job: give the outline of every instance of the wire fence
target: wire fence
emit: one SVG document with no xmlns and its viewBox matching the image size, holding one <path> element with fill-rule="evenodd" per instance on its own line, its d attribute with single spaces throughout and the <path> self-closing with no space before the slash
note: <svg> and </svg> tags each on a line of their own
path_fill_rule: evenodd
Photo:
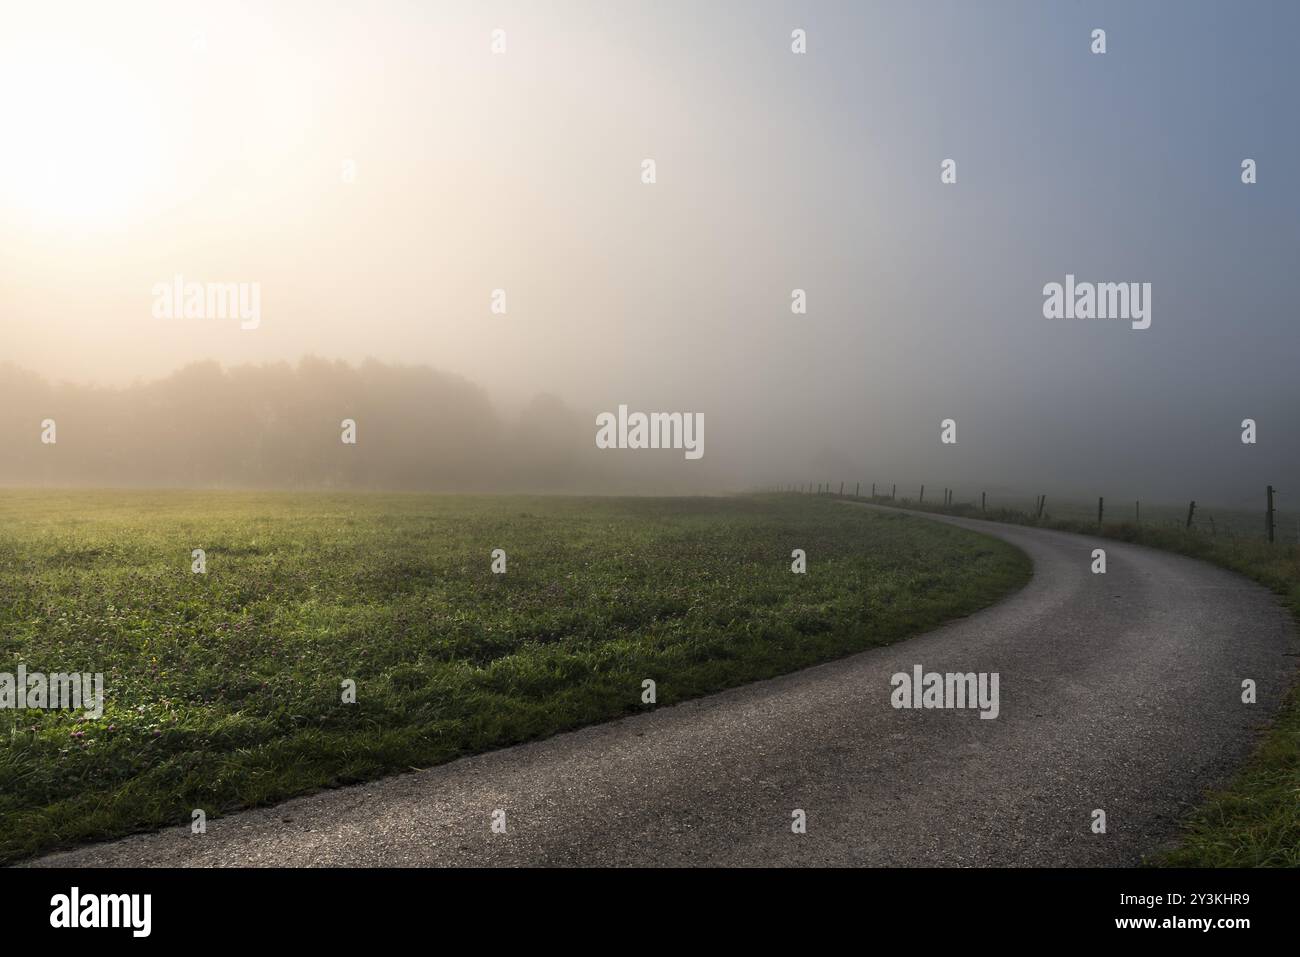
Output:
<svg viewBox="0 0 1300 957">
<path fill-rule="evenodd" d="M 986 492 L 918 484 L 904 488 L 896 483 L 853 482 L 792 483 L 767 489 L 778 492 L 833 496 L 912 505 L 967 514 L 1014 512 L 1048 521 L 1053 519 L 1078 522 L 1129 523 L 1146 527 L 1179 528 L 1214 537 L 1266 541 L 1268 537 L 1268 498 L 1266 489 L 1228 502 L 1203 503 L 1190 500 L 1184 504 L 1153 503 L 1102 496 L 1100 517 L 1097 500 L 1053 499 L 1049 496 L 991 495 Z M 1275 492 L 1272 524 L 1275 543 L 1300 544 L 1300 509 L 1278 507 Z"/>
</svg>

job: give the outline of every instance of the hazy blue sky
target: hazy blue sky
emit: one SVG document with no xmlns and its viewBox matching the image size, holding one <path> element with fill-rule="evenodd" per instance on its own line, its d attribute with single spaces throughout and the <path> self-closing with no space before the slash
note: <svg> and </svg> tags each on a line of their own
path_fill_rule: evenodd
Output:
<svg viewBox="0 0 1300 957">
<path fill-rule="evenodd" d="M 544 390 L 591 414 L 616 407 L 705 412 L 709 447 L 697 474 L 723 484 L 838 479 L 1061 488 L 1086 494 L 1236 500 L 1272 483 L 1300 494 L 1297 276 L 1300 4 L 1175 2 L 607 3 L 47 3 L 7 11 L 0 43 L 0 356 L 52 377 L 122 383 L 208 357 L 231 363 L 319 356 L 424 362 L 478 381 L 507 409 Z M 153 319 L 149 289 L 175 275 L 261 283 L 261 328 Z M 1122 322 L 1044 320 L 1042 286 L 1070 273 L 1082 280 L 1151 282 L 1152 328 L 1138 332 Z M 958 445 L 939 445 L 939 421 L 957 419 Z M 491 289 L 507 289 L 508 315 L 488 313 Z M 807 289 L 808 315 L 790 314 L 791 289 Z M 1239 423 L 1258 420 L 1259 444 L 1242 446 Z M 1241 184 L 1240 162 L 1257 160 L 1259 183 Z M 958 183 L 939 183 L 944 158 L 957 160 Z M 489 52 L 492 29 L 507 30 L 507 53 Z M 808 53 L 790 52 L 792 29 L 807 30 Z M 642 159 L 657 161 L 658 183 L 640 183 Z M 1107 53 L 1090 53 L 1092 29 L 1106 30 Z"/>
</svg>

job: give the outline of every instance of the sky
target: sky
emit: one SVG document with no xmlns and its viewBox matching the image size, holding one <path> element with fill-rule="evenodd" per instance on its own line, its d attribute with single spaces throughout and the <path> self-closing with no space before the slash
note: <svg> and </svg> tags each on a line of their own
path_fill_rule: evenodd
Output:
<svg viewBox="0 0 1300 957">
<path fill-rule="evenodd" d="M 547 392 L 590 417 L 616 408 L 704 413 L 709 438 L 700 485 L 738 487 L 821 480 L 1060 490 L 1069 494 L 1237 501 L 1271 484 L 1300 493 L 1300 334 L 1295 315 L 1300 188 L 1297 184 L 1300 5 L 1292 3 L 1120 2 L 524 2 L 0 3 L 0 358 L 55 380 L 128 385 L 203 359 L 232 365 L 316 357 L 426 364 L 479 383 L 506 413 Z M 1070 274 L 1082 281 L 1151 283 L 1151 324 L 1043 318 L 1043 287 Z M 188 281 L 258 283 L 262 310 L 255 330 L 225 319 L 157 318 L 153 290 L 179 274 Z M 1241 443 L 1242 419 L 1257 420 L 1257 444 Z M 944 418 L 957 421 L 956 444 L 939 441 Z M 1241 183 L 1244 158 L 1257 161 L 1257 183 Z M 791 312 L 793 289 L 806 291 L 807 313 Z M 956 161 L 956 183 L 940 182 L 943 160 Z M 792 30 L 806 31 L 806 53 L 792 52 Z M 1106 30 L 1106 53 L 1092 53 L 1094 29 Z M 505 314 L 490 310 L 496 289 L 505 290 Z M 643 160 L 655 160 L 655 183 L 643 183 Z"/>
</svg>

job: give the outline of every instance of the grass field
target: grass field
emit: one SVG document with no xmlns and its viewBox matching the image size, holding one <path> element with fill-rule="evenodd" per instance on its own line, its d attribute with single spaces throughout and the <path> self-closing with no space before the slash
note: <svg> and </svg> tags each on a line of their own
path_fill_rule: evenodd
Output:
<svg viewBox="0 0 1300 957">
<path fill-rule="evenodd" d="M 1029 560 L 1007 544 L 947 526 L 800 498 L 591 499 L 159 492 L 0 492 L 0 671 L 103 672 L 107 687 L 106 711 L 97 721 L 59 711 L 0 710 L 0 860 L 11 861 L 62 845 L 189 821 L 193 808 L 216 813 L 437 762 L 641 710 L 642 680 L 655 679 L 659 706 L 903 638 L 987 605 L 1028 580 Z M 808 574 L 790 572 L 795 547 L 808 553 Z M 207 574 L 191 573 L 191 550 L 206 550 Z M 491 573 L 491 551 L 507 552 L 507 574 Z M 356 681 L 356 704 L 341 702 L 344 680 Z"/>
<path fill-rule="evenodd" d="M 1160 866 L 1198 867 L 1300 867 L 1300 685 L 1295 686 L 1283 704 L 1271 728 L 1247 764 L 1228 787 L 1214 793 L 1188 817 L 1179 846 L 1153 856 L 1148 863 Z M 1220 525 L 1185 528 L 1184 523 L 1169 520 L 1168 514 L 1153 513 L 1152 523 L 1108 522 L 1099 528 L 1093 512 L 1083 505 L 1058 504 L 1038 521 L 1032 511 L 1001 507 L 984 513 L 978 506 L 959 502 L 950 507 L 881 498 L 873 499 L 878 503 L 916 510 L 1038 526 L 1123 540 L 1199 558 L 1237 572 L 1272 589 L 1300 622 L 1300 546 L 1280 540 L 1272 545 L 1261 539 L 1264 515 L 1218 509 Z"/>
</svg>

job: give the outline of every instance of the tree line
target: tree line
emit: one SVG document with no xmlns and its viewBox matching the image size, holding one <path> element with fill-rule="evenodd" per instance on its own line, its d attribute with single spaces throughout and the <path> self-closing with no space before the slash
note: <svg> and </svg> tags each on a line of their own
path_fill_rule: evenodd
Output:
<svg viewBox="0 0 1300 957">
<path fill-rule="evenodd" d="M 420 365 L 406 366 L 367 360 L 358 365 L 310 357 L 299 362 L 225 367 L 214 361 L 193 363 L 161 379 L 117 387 L 52 382 L 12 364 L 0 364 L 0 484 L 60 486 L 265 487 L 472 491 L 586 491 L 620 487 L 653 474 L 657 463 L 618 461 L 595 450 L 590 419 L 553 396 L 540 395 L 509 421 L 498 412 L 483 389 L 464 379 Z M 356 445 L 342 442 L 342 422 L 348 418 L 356 423 Z"/>
</svg>

